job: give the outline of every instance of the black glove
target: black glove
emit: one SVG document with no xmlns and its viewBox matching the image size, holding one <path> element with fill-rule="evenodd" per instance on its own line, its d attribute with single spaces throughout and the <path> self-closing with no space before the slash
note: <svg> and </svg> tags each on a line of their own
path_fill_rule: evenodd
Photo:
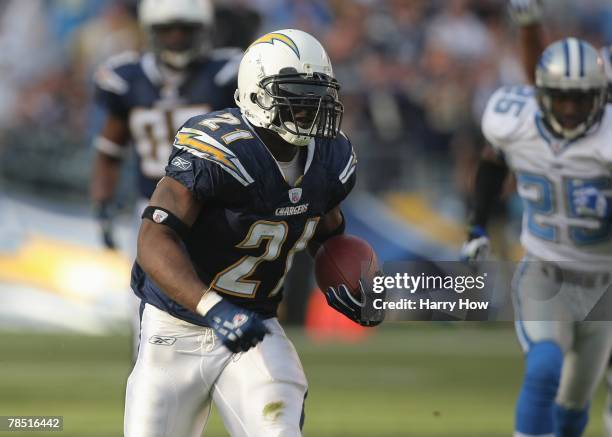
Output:
<svg viewBox="0 0 612 437">
<path fill-rule="evenodd" d="M 373 305 L 373 299 L 380 299 L 383 303 L 385 299 L 385 293 L 380 293 L 374 294 L 371 292 L 365 292 L 362 280 L 360 280 L 358 290 L 360 294 L 359 298 L 354 297 L 350 292 L 346 284 L 341 284 L 336 287 L 329 287 L 324 292 L 328 305 L 360 325 L 367 327 L 371 327 L 379 325 L 384 319 L 385 314 L 384 310 L 376 310 Z"/>
<path fill-rule="evenodd" d="M 107 201 L 96 204 L 95 213 L 99 223 L 102 241 L 105 247 L 112 250 L 116 249 L 113 228 L 113 213 L 111 203 Z"/>
</svg>

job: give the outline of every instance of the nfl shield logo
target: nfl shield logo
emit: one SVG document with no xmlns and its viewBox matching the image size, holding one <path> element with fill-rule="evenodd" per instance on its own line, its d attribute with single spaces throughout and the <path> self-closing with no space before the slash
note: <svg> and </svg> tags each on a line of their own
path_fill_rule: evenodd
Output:
<svg viewBox="0 0 612 437">
<path fill-rule="evenodd" d="M 168 216 L 168 214 L 161 210 L 157 209 L 153 212 L 152 217 L 155 223 L 162 223 Z"/>
<path fill-rule="evenodd" d="M 298 202 L 301 198 L 302 192 L 302 188 L 293 188 L 288 191 L 290 201 L 294 204 Z"/>
</svg>

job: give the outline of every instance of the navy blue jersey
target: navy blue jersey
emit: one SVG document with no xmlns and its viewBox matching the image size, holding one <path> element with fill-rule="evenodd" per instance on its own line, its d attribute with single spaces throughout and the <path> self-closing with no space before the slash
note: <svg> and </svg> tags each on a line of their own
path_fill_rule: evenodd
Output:
<svg viewBox="0 0 612 437">
<path fill-rule="evenodd" d="M 286 182 L 275 159 L 237 108 L 233 108 L 192 118 L 178 132 L 165 174 L 181 183 L 203 202 L 203 208 L 185 241 L 186 249 L 201 279 L 226 298 L 238 305 L 253 310 L 266 317 L 274 316 L 281 297 L 284 278 L 291 265 L 295 252 L 304 249 L 315 232 L 318 221 L 327 212 L 336 206 L 348 195 L 355 183 L 356 158 L 349 140 L 342 134 L 333 140 L 314 140 L 300 152 L 305 171 L 293 187 Z M 196 324 L 204 324 L 202 319 L 171 300 L 149 279 L 136 263 L 132 273 L 132 286 L 137 295 L 145 301 L 175 316 Z"/>
<path fill-rule="evenodd" d="M 150 197 L 157 183 L 164 173 L 174 136 L 179 127 L 193 116 L 234 105 L 233 95 L 236 89 L 236 74 L 241 54 L 239 50 L 229 49 L 214 51 L 209 58 L 194 64 L 184 74 L 184 78 L 167 76 L 163 79 L 153 54 L 148 52 L 141 56 L 134 52 L 127 52 L 111 58 L 99 68 L 95 75 L 96 101 L 107 113 L 125 120 L 128 124 L 131 136 L 137 152 L 139 173 L 139 189 L 141 196 Z"/>
</svg>

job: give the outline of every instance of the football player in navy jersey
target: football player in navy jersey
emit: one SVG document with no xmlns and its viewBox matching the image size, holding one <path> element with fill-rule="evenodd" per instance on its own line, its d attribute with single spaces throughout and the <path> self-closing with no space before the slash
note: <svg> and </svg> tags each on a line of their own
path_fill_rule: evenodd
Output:
<svg viewBox="0 0 612 437">
<path fill-rule="evenodd" d="M 212 49 L 213 10 L 209 0 L 142 0 L 139 7 L 139 21 L 147 36 L 149 50 L 143 54 L 128 52 L 112 57 L 98 69 L 95 75 L 96 102 L 105 111 L 105 120 L 99 136 L 95 140 L 96 155 L 91 186 L 91 196 L 96 206 L 105 246 L 115 248 L 110 221 L 109 205 L 113 197 L 118 180 L 121 161 L 126 155 L 129 143 L 134 145 L 138 161 L 138 189 L 141 200 L 138 207 L 139 215 L 162 176 L 171 149 L 170 145 L 175 132 L 190 117 L 232 105 L 238 64 L 242 53 L 237 49 Z"/>
<path fill-rule="evenodd" d="M 124 430 L 126 436 L 199 437 L 206 423 L 212 401 L 216 405 L 231 436 L 301 436 L 307 382 L 296 351 L 276 319 L 276 311 L 282 296 L 284 279 L 296 252 L 308 248 L 312 254 L 323 241 L 344 231 L 344 219 L 339 205 L 354 187 L 356 160 L 352 145 L 340 129 L 343 107 L 338 97 L 339 86 L 325 50 L 317 40 L 305 32 L 289 29 L 265 34 L 248 48 L 239 66 L 236 107 L 193 117 L 177 131 L 166 171 L 144 212 L 138 240 L 138 257 L 132 271 L 132 287 L 143 303 L 140 346 L 137 361 L 128 380 Z M 329 304 L 356 322 L 368 327 L 380 322 L 361 315 L 362 304 L 342 286 L 325 293 Z"/>
</svg>

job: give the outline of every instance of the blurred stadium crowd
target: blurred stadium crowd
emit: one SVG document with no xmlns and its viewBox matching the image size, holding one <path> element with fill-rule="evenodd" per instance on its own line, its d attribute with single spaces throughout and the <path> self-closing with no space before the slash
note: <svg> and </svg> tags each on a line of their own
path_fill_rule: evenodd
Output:
<svg viewBox="0 0 612 437">
<path fill-rule="evenodd" d="M 524 80 L 516 50 L 517 40 L 501 0 L 217 0 L 216 44 L 243 46 L 258 34 L 279 28 L 296 27 L 313 33 L 322 40 L 329 53 L 342 86 L 342 98 L 346 108 L 343 128 L 352 138 L 361 158 L 359 189 L 377 193 L 384 191 L 426 191 L 429 197 L 448 196 L 461 200 L 468 191 L 481 142 L 478 124 L 485 100 L 498 85 Z M 0 5 L 0 158 L 3 180 L 14 186 L 71 195 L 85 201 L 90 174 L 91 138 L 98 127 L 100 117 L 92 102 L 92 74 L 98 64 L 112 54 L 142 47 L 143 41 L 136 19 L 136 0 L 3 0 Z M 596 44 L 612 42 L 612 5 L 606 0 L 554 0 L 555 13 L 547 16 L 548 36 L 576 34 Z"/>
</svg>

